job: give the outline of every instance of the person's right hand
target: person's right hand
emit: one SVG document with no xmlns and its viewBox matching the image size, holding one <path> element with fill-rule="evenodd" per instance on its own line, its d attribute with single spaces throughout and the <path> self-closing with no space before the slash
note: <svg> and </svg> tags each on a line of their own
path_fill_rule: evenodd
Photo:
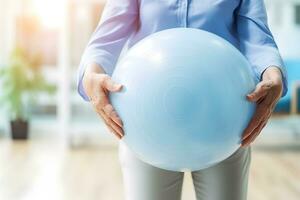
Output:
<svg viewBox="0 0 300 200">
<path fill-rule="evenodd" d="M 83 86 L 86 93 L 89 98 L 91 103 L 95 110 L 98 114 L 104 121 L 108 128 L 113 133 L 120 139 L 122 138 L 124 134 L 122 121 L 113 107 L 110 102 L 108 96 L 109 92 L 118 92 L 122 90 L 122 85 L 115 83 L 111 78 L 111 77 L 104 73 L 102 69 L 99 65 L 93 64 L 94 65 L 88 66 L 83 78 Z"/>
</svg>

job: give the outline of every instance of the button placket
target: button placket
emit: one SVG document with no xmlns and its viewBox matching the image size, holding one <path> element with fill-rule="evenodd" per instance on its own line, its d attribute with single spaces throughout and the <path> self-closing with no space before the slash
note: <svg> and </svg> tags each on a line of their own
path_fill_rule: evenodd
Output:
<svg viewBox="0 0 300 200">
<path fill-rule="evenodd" d="M 189 0 L 181 0 L 182 2 L 181 6 L 182 14 L 181 20 L 182 24 L 183 27 L 187 27 L 187 19 L 188 15 L 187 17 L 188 11 L 188 6 Z"/>
</svg>

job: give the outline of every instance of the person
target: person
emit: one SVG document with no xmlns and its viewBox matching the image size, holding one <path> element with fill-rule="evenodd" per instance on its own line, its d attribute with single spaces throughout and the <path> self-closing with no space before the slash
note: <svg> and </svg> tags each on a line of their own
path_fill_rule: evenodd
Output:
<svg viewBox="0 0 300 200">
<path fill-rule="evenodd" d="M 178 27 L 190 27 L 205 30 L 220 36 L 228 41 L 238 49 L 249 61 L 259 82 L 254 91 L 246 96 L 248 100 L 257 104 L 256 111 L 249 124 L 243 134 L 241 147 L 229 158 L 209 168 L 192 172 L 192 176 L 197 198 L 199 200 L 247 200 L 247 188 L 249 168 L 251 158 L 250 145 L 260 133 L 266 124 L 278 100 L 287 93 L 285 68 L 276 44 L 268 27 L 265 6 L 263 0 L 108 0 L 99 24 L 92 36 L 83 54 L 78 73 L 78 91 L 85 100 L 90 101 L 96 111 L 103 120 L 112 133 L 121 139 L 124 134 L 122 121 L 110 103 L 108 96 L 108 92 L 118 92 L 122 90 L 122 85 L 114 82 L 110 77 L 120 56 L 141 39 L 153 33 L 166 29 Z M 125 200 L 177 200 L 181 198 L 181 191 L 183 179 L 183 172 L 174 172 L 157 168 L 141 161 L 120 141 L 119 153 L 125 188 Z"/>
</svg>

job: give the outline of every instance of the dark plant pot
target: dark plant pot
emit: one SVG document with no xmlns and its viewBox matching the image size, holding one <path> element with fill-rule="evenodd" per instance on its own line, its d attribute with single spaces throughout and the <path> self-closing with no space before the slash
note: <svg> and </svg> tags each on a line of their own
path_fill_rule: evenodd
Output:
<svg viewBox="0 0 300 200">
<path fill-rule="evenodd" d="M 19 120 L 15 120 L 10 122 L 11 128 L 11 133 L 12 139 L 21 140 L 27 139 L 28 137 L 28 121 L 26 121 L 18 119 Z"/>
</svg>

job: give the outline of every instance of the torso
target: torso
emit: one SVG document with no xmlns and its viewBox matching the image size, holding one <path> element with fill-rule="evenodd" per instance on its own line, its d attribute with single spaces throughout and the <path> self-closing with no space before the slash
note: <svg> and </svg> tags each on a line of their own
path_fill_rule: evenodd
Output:
<svg viewBox="0 0 300 200">
<path fill-rule="evenodd" d="M 236 37 L 235 18 L 235 12 L 239 5 L 241 0 L 139 0 L 139 27 L 137 31 L 130 39 L 127 47 L 130 47 L 141 39 L 153 33 L 166 29 L 180 27 L 189 27 L 202 29 L 216 34 L 224 38 L 237 47 L 238 45 L 238 41 Z"/>
</svg>

